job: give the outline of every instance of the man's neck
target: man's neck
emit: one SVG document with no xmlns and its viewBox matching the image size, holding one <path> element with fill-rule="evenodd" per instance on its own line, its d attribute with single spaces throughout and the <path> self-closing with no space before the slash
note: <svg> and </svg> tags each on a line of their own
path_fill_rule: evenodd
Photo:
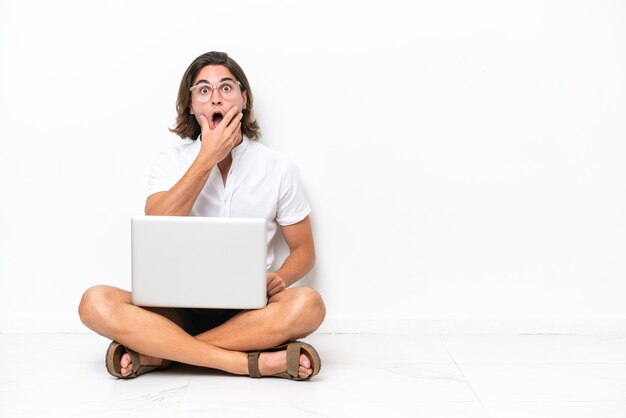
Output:
<svg viewBox="0 0 626 418">
<path fill-rule="evenodd" d="M 226 158 L 225 158 L 221 161 L 218 164 L 218 169 L 219 167 L 221 173 L 223 174 L 229 170 L 233 160 L 231 155 L 233 154 L 229 153 Z"/>
</svg>

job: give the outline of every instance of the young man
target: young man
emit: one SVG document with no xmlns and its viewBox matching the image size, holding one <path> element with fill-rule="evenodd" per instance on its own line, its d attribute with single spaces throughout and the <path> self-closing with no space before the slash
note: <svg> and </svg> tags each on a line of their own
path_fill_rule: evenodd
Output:
<svg viewBox="0 0 626 418">
<path fill-rule="evenodd" d="M 317 351 L 308 344 L 293 341 L 311 334 L 319 327 L 325 317 L 325 306 L 318 292 L 308 287 L 288 288 L 312 269 L 315 257 L 308 203 L 304 194 L 298 171 L 288 159 L 258 143 L 259 128 L 253 114 L 253 98 L 247 78 L 238 64 L 225 53 L 210 52 L 200 56 L 189 66 L 182 79 L 177 100 L 177 120 L 173 133 L 192 140 L 160 155 L 151 170 L 149 192 L 145 209 L 147 215 L 246 217 L 266 217 L 268 228 L 268 269 L 274 258 L 272 241 L 279 226 L 291 252 L 278 271 L 267 273 L 267 307 L 257 310 L 249 310 L 146 308 L 132 305 L 130 292 L 109 286 L 94 286 L 85 292 L 79 306 L 80 319 L 88 328 L 113 340 L 107 352 L 107 368 L 111 374 L 120 378 L 135 377 L 148 371 L 167 367 L 171 361 L 219 369 L 232 373 L 256 377 L 273 376 L 306 381 L 319 372 L 321 364 Z"/>
</svg>

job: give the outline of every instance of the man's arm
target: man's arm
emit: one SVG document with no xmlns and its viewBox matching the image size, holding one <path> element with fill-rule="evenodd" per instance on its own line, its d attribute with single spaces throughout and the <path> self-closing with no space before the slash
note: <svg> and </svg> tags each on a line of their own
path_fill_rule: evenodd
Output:
<svg viewBox="0 0 626 418">
<path fill-rule="evenodd" d="M 151 215 L 182 216 L 187 216 L 190 212 L 199 194 L 203 188 L 215 163 L 204 158 L 199 154 L 182 178 L 168 191 L 155 193 L 148 197 L 145 206 L 145 215 Z"/>
<path fill-rule="evenodd" d="M 315 262 L 315 254 L 313 236 L 309 217 L 307 216 L 304 220 L 292 225 L 281 227 L 282 232 L 291 252 L 282 265 L 277 271 L 268 273 L 268 277 L 267 292 L 270 297 L 282 291 L 301 278 L 311 270 Z"/>
<path fill-rule="evenodd" d="M 227 112 L 222 123 L 214 129 L 210 128 L 207 118 L 203 115 L 198 116 L 201 122 L 202 142 L 200 152 L 185 174 L 170 190 L 153 194 L 147 198 L 145 208 L 146 215 L 188 216 L 199 194 L 206 183 L 213 167 L 227 156 L 241 136 L 241 119 L 243 115 L 236 106 Z"/>
</svg>

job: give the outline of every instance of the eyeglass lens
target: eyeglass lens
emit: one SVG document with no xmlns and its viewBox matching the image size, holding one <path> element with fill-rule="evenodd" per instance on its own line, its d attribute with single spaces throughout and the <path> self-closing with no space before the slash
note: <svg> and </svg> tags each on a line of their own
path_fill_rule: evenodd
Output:
<svg viewBox="0 0 626 418">
<path fill-rule="evenodd" d="M 197 85 L 192 88 L 192 93 L 195 98 L 202 102 L 209 101 L 212 96 L 214 88 L 216 89 L 219 95 L 224 99 L 229 99 L 234 97 L 236 93 L 236 83 L 231 81 L 224 81 L 216 86 L 204 83 Z"/>
</svg>

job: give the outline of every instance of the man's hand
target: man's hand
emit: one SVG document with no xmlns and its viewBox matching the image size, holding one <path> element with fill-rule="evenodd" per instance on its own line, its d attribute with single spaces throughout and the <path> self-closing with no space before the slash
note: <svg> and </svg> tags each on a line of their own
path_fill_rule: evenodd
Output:
<svg viewBox="0 0 626 418">
<path fill-rule="evenodd" d="M 286 289 L 285 283 L 282 277 L 273 272 L 267 272 L 267 297 L 271 297 L 276 294 L 281 292 Z"/>
<path fill-rule="evenodd" d="M 242 138 L 241 127 L 241 120 L 244 114 L 239 111 L 238 107 L 234 106 L 225 114 L 221 123 L 216 127 L 212 129 L 207 117 L 201 113 L 198 117 L 201 127 L 201 137 L 202 141 L 200 153 L 209 158 L 212 163 L 216 164 L 223 160 L 231 151 L 237 142 Z"/>
</svg>

